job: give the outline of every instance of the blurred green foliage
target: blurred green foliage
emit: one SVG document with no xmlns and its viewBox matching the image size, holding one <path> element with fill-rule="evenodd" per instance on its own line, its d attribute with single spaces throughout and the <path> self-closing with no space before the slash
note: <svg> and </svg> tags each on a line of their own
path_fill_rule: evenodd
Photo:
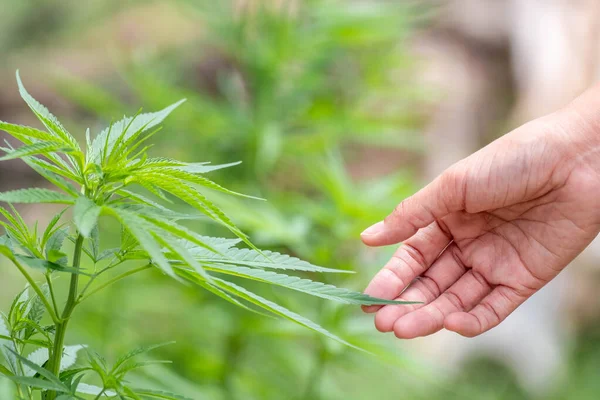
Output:
<svg viewBox="0 0 600 400">
<path fill-rule="evenodd" d="M 357 238 L 361 230 L 382 217 L 415 188 L 413 173 L 403 168 L 385 176 L 358 180 L 350 175 L 348 166 L 369 146 L 373 152 L 395 150 L 398 157 L 420 147 L 414 131 L 421 123 L 412 109 L 420 96 L 408 78 L 411 66 L 403 46 L 409 27 L 411 9 L 394 3 L 382 4 L 364 2 L 352 5 L 337 1 L 310 1 L 296 8 L 261 3 L 236 9 L 228 2 L 184 2 L 183 7 L 206 28 L 204 36 L 176 51 L 167 51 L 121 64 L 123 82 L 100 85 L 66 79 L 59 82 L 63 94 L 91 112 L 110 119 L 127 106 L 132 98 L 149 108 L 160 106 L 174 98 L 188 99 L 157 146 L 164 152 L 189 160 L 243 161 L 243 167 L 222 173 L 218 180 L 238 190 L 268 198 L 267 204 L 219 198 L 219 202 L 231 216 L 260 245 L 286 251 L 327 266 L 361 271 L 357 280 L 342 283 L 360 289 L 371 272 L 384 259 L 365 254 Z M 193 303 L 188 313 L 170 314 L 164 326 L 177 326 L 180 333 L 179 343 L 186 353 L 172 356 L 182 376 L 192 380 L 201 375 L 201 387 L 214 389 L 225 398 L 281 399 L 286 398 L 364 398 L 368 394 L 345 390 L 337 374 L 365 363 L 379 369 L 385 368 L 380 361 L 371 360 L 282 323 L 239 312 L 210 298 L 198 298 L 197 294 L 178 293 L 167 298 L 184 297 L 179 304 Z M 381 353 L 389 352 L 358 310 L 336 308 L 301 297 L 274 292 L 284 304 L 299 307 L 347 339 Z M 140 313 L 148 304 L 147 296 L 138 294 L 127 300 L 126 288 L 107 297 L 128 304 L 142 298 Z M 172 290 L 154 282 L 153 294 Z M 99 320 L 102 326 L 110 325 L 109 314 Z M 402 356 L 388 358 L 398 365 Z M 376 173 L 378 166 L 365 165 Z M 299 388 L 291 396 L 290 387 Z"/>
</svg>

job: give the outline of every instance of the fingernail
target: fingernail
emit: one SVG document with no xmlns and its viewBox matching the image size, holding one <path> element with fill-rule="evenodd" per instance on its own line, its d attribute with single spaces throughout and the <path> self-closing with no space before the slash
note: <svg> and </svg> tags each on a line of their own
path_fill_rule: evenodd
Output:
<svg viewBox="0 0 600 400">
<path fill-rule="evenodd" d="M 384 221 L 381 221 L 377 223 L 364 230 L 361 234 L 361 236 L 370 236 L 375 235 L 383 231 L 384 229 Z"/>
</svg>

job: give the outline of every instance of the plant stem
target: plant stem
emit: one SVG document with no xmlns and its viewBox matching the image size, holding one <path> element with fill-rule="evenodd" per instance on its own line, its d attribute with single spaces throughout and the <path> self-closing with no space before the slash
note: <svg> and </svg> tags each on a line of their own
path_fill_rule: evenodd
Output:
<svg viewBox="0 0 600 400">
<path fill-rule="evenodd" d="M 82 299 L 87 291 L 98 277 L 108 271 L 124 262 L 123 260 L 116 260 L 119 261 L 115 263 L 111 262 L 108 266 L 103 269 L 99 271 L 94 273 L 89 280 L 80 293 L 78 297 L 77 303 L 79 303 Z"/>
<path fill-rule="evenodd" d="M 132 275 L 139 272 L 143 271 L 152 267 L 151 263 L 146 265 L 142 266 L 123 273 L 113 278 L 101 285 L 97 287 L 86 295 L 85 294 L 85 288 L 82 292 L 77 301 L 77 305 L 78 304 L 85 300 L 94 294 L 101 290 L 122 279 Z"/>
<path fill-rule="evenodd" d="M 51 317 L 53 322 L 56 324 L 60 321 L 58 317 L 53 308 L 47 300 L 45 296 L 37 284 L 22 265 L 15 259 L 12 259 L 12 261 L 26 279 L 29 284 L 36 293 L 44 305 L 46 309 Z"/>
<path fill-rule="evenodd" d="M 45 274 L 46 279 L 48 286 L 52 302 L 53 307 L 56 314 L 57 316 L 59 313 L 58 308 L 51 278 L 49 274 Z"/>
<path fill-rule="evenodd" d="M 61 319 L 56 325 L 56 330 L 53 348 L 49 362 L 49 369 L 55 376 L 59 376 L 64 346 L 64 341 L 68 323 L 76 303 L 79 279 L 79 274 L 71 274 L 70 286 L 66 305 L 63 311 Z M 78 269 L 80 266 L 83 242 L 85 238 L 79 233 L 75 242 L 75 247 L 73 257 L 73 268 Z M 46 400 L 56 400 L 57 393 L 53 391 L 49 391 L 46 396 Z"/>
</svg>

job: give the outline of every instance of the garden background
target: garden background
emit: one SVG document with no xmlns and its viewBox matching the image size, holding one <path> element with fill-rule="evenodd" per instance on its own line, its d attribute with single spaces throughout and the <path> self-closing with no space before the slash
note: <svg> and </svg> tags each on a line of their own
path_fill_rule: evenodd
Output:
<svg viewBox="0 0 600 400">
<path fill-rule="evenodd" d="M 358 234 L 447 166 L 520 123 L 562 106 L 598 77 L 600 6 L 593 1 L 498 1 L 268 0 L 88 1 L 0 0 L 0 120 L 37 126 L 18 94 L 14 74 L 18 68 L 29 90 L 83 140 L 87 126 L 94 132 L 125 114 L 160 109 L 184 97 L 188 99 L 166 122 L 163 131 L 152 139 L 157 153 L 188 161 L 243 162 L 240 166 L 214 172 L 213 178 L 230 189 L 266 198 L 267 202 L 213 196 L 258 246 L 295 255 L 319 265 L 357 271 L 330 283 L 361 290 L 394 249 L 366 249 Z M 497 329 L 476 339 L 465 339 L 443 332 L 426 339 L 402 341 L 375 331 L 371 316 L 363 315 L 357 307 L 340 306 L 258 285 L 261 290 L 348 340 L 375 353 L 370 357 L 287 322 L 247 313 L 207 293 L 160 278 L 158 270 L 120 282 L 77 310 L 80 323 L 72 327 L 67 343 L 85 343 L 111 358 L 138 345 L 176 340 L 176 344 L 157 350 L 158 358 L 174 360 L 172 365 L 154 366 L 135 376 L 139 382 L 199 399 L 349 399 L 596 399 L 600 390 L 600 344 L 599 251 L 592 247 L 562 276 Z M 0 163 L 0 191 L 44 184 L 20 160 Z M 6 309 L 25 281 L 4 261 L 0 266 L 0 309 Z M 57 209 L 52 207 L 22 207 L 28 221 L 48 221 Z M 200 231 L 225 235 L 217 226 L 198 224 Z M 7 395 L 9 382 L 0 381 L 0 399 Z"/>
</svg>

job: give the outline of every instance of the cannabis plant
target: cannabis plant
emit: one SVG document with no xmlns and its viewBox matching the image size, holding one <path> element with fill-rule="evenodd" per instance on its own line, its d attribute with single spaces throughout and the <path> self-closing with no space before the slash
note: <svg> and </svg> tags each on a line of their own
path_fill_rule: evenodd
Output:
<svg viewBox="0 0 600 400">
<path fill-rule="evenodd" d="M 0 222 L 6 231 L 0 242 L 0 251 L 26 279 L 28 285 L 14 300 L 8 312 L 0 317 L 0 343 L 4 361 L 0 373 L 14 382 L 17 399 L 33 399 L 40 395 L 45 400 L 83 399 L 85 395 L 126 399 L 179 399 L 183 397 L 154 390 L 129 387 L 127 373 L 148 364 L 134 361 L 134 357 L 150 349 L 137 349 L 123 356 L 112 365 L 80 344 L 65 346 L 67 329 L 77 306 L 104 288 L 131 275 L 153 268 L 178 281 L 200 287 L 246 310 L 280 316 L 348 345 L 352 345 L 313 322 L 227 279 L 231 277 L 246 279 L 284 287 L 310 295 L 349 304 L 376 304 L 393 303 L 356 292 L 286 274 L 288 270 L 330 273 L 347 272 L 317 266 L 293 257 L 256 248 L 225 214 L 203 194 L 203 190 L 214 190 L 242 197 L 205 177 L 205 173 L 238 164 L 212 165 L 208 162 L 190 163 L 167 158 L 148 157 L 147 140 L 159 130 L 158 126 L 183 100 L 155 113 L 137 114 L 114 123 L 93 138 L 88 128 L 86 132 L 86 148 L 82 149 L 79 143 L 50 112 L 26 91 L 17 73 L 20 95 L 44 126 L 45 130 L 2 122 L 0 128 L 22 143 L 19 148 L 7 143 L 2 149 L 6 154 L 0 160 L 21 159 L 57 189 L 29 188 L 0 193 L 0 201 L 8 203 L 10 209 L 0 208 L 5 220 Z M 36 224 L 31 229 L 13 206 L 12 203 L 51 203 L 67 205 L 43 230 Z M 198 234 L 185 225 L 184 220 L 207 219 L 226 227 L 236 238 L 207 237 Z M 109 217 L 117 220 L 121 228 L 120 247 L 105 249 L 101 245 L 102 232 L 97 225 L 100 217 Z M 59 274 L 68 275 L 70 280 L 66 294 L 55 290 L 54 279 Z M 75 366 L 77 355 L 84 348 L 88 354 L 86 364 Z M 103 386 L 86 384 L 81 381 L 94 373 Z M 67 242 L 75 243 L 70 259 L 63 250 Z M 43 283 L 38 282 L 31 273 L 34 269 L 43 272 Z M 176 210 L 174 200 L 187 204 L 189 211 Z M 82 257 L 89 257 L 91 268 L 83 269 Z M 63 221 L 62 215 L 71 215 L 70 221 Z M 247 248 L 235 247 L 243 241 Z"/>
</svg>

